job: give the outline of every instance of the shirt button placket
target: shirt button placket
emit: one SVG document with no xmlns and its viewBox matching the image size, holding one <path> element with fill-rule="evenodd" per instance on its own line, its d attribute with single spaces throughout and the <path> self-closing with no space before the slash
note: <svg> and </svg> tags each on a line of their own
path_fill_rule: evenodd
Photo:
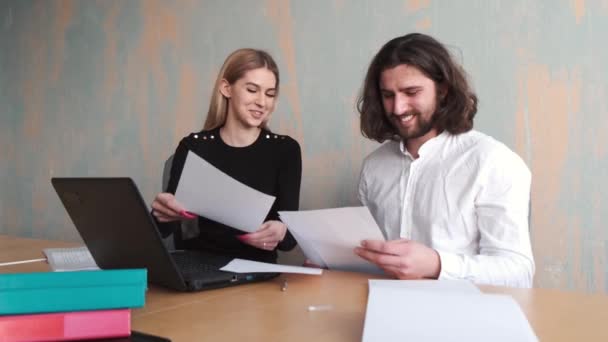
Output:
<svg viewBox="0 0 608 342">
<path fill-rule="evenodd" d="M 404 198 L 403 220 L 404 224 L 402 228 L 401 237 L 407 239 L 411 239 L 412 227 L 412 202 L 413 184 L 415 184 L 415 180 L 417 172 L 417 160 L 413 160 L 410 164 L 408 175 L 406 182 L 407 182 Z"/>
</svg>

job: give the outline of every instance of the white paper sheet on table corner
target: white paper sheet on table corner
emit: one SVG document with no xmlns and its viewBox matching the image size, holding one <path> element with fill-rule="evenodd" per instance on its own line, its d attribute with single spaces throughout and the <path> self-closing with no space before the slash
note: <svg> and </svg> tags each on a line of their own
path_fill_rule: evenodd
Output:
<svg viewBox="0 0 608 342">
<path fill-rule="evenodd" d="M 322 275 L 322 269 L 317 268 L 305 267 L 267 263 L 235 258 L 219 270 L 240 273 L 255 273 L 266 272 L 273 273 L 271 272 L 282 273 L 294 273 L 314 275 Z"/>
<path fill-rule="evenodd" d="M 176 199 L 189 211 L 198 215 L 246 232 L 252 232 L 258 229 L 264 221 L 274 201 L 275 197 L 263 193 L 239 182 L 221 171 L 189 150 L 175 194 Z"/>
<path fill-rule="evenodd" d="M 279 215 L 286 224 L 298 242 L 306 256 L 311 260 L 316 257 L 322 260 L 329 269 L 374 273 L 383 273 L 381 269 L 365 260 L 354 254 L 354 248 L 360 245 L 361 240 L 368 239 L 385 240 L 383 235 L 370 213 L 367 207 L 345 207 L 338 208 L 303 211 L 280 211 Z"/>
<path fill-rule="evenodd" d="M 370 287 L 366 311 L 362 341 L 402 341 L 406 340 L 419 341 L 494 341 L 498 342 L 525 341 L 536 342 L 538 340 L 526 317 L 517 303 L 511 297 L 504 295 L 465 293 L 458 291 L 412 290 L 386 286 Z"/>
<path fill-rule="evenodd" d="M 473 294 L 481 294 L 481 291 L 472 282 L 465 280 L 406 280 L 370 279 L 368 281 L 370 290 L 377 288 L 382 288 L 386 287 L 391 288 L 398 288 L 408 290 L 438 291 L 442 292 L 446 291 Z"/>
</svg>

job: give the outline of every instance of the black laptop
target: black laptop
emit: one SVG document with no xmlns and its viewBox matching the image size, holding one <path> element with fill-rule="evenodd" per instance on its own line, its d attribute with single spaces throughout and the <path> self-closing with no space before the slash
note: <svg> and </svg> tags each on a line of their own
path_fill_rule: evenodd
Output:
<svg viewBox="0 0 608 342">
<path fill-rule="evenodd" d="M 137 187 L 131 178 L 52 178 L 51 182 L 69 215 L 98 266 L 103 269 L 132 268 L 147 268 L 150 283 L 181 291 L 194 291 L 217 288 L 265 280 L 276 277 L 279 273 L 232 273 L 218 270 L 233 259 L 232 257 L 195 251 L 169 251 L 164 244 L 147 207 Z"/>
</svg>

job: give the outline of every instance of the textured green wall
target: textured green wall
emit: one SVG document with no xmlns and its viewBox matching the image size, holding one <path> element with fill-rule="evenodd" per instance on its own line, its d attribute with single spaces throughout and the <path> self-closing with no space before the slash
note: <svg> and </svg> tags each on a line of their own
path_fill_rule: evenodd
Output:
<svg viewBox="0 0 608 342">
<path fill-rule="evenodd" d="M 532 236 L 537 266 L 536 286 L 608 293 L 608 229 L 603 228 L 608 216 L 607 186 L 608 54 L 604 36 L 608 30 L 608 1 L 497 1 L 349 1 L 345 0 L 193 1 L 0 1 L 0 234 L 75 240 L 79 238 L 50 185 L 51 176 L 129 176 L 134 178 L 149 201 L 160 188 L 161 166 L 182 136 L 201 128 L 213 79 L 226 54 L 239 47 L 265 48 L 276 57 L 283 76 L 280 103 L 270 125 L 278 132 L 293 135 L 303 146 L 304 174 L 301 206 L 306 209 L 356 204 L 355 190 L 361 159 L 377 145 L 361 138 L 354 103 L 370 58 L 388 39 L 413 31 L 431 33 L 449 46 L 468 71 L 481 100 L 475 127 L 505 142 L 524 158 L 533 172 Z"/>
</svg>

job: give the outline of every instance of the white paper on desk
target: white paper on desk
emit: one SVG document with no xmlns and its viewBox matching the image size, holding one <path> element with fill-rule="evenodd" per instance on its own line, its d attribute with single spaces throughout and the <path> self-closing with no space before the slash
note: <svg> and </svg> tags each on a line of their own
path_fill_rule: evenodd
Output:
<svg viewBox="0 0 608 342">
<path fill-rule="evenodd" d="M 382 286 L 378 287 L 370 287 L 363 333 L 363 342 L 380 341 L 448 341 L 487 342 L 538 341 L 519 305 L 509 296 L 503 295 L 469 294 L 456 291 L 414 290 L 392 287 Z"/>
<path fill-rule="evenodd" d="M 465 280 L 395 280 L 373 279 L 368 280 L 370 289 L 383 287 L 404 289 L 405 290 L 441 291 L 456 292 L 468 294 L 481 294 L 481 291 L 472 282 Z"/>
<path fill-rule="evenodd" d="M 385 240 L 382 234 L 367 207 L 346 207 L 339 208 L 303 211 L 279 211 L 280 219 L 286 224 L 307 258 L 316 263 L 331 269 L 372 273 L 384 273 L 381 269 L 358 256 L 354 252 L 354 248 L 360 245 L 361 241 L 365 239 Z"/>
<path fill-rule="evenodd" d="M 263 193 L 239 182 L 221 171 L 189 150 L 175 194 L 176 199 L 189 211 L 198 215 L 246 232 L 256 231 L 264 221 L 274 201 L 275 197 Z"/>
<path fill-rule="evenodd" d="M 259 273 L 263 272 L 274 273 L 272 272 L 281 273 L 294 273 L 316 275 L 322 274 L 322 269 L 316 268 L 274 264 L 235 258 L 219 270 L 237 273 Z"/>
</svg>

